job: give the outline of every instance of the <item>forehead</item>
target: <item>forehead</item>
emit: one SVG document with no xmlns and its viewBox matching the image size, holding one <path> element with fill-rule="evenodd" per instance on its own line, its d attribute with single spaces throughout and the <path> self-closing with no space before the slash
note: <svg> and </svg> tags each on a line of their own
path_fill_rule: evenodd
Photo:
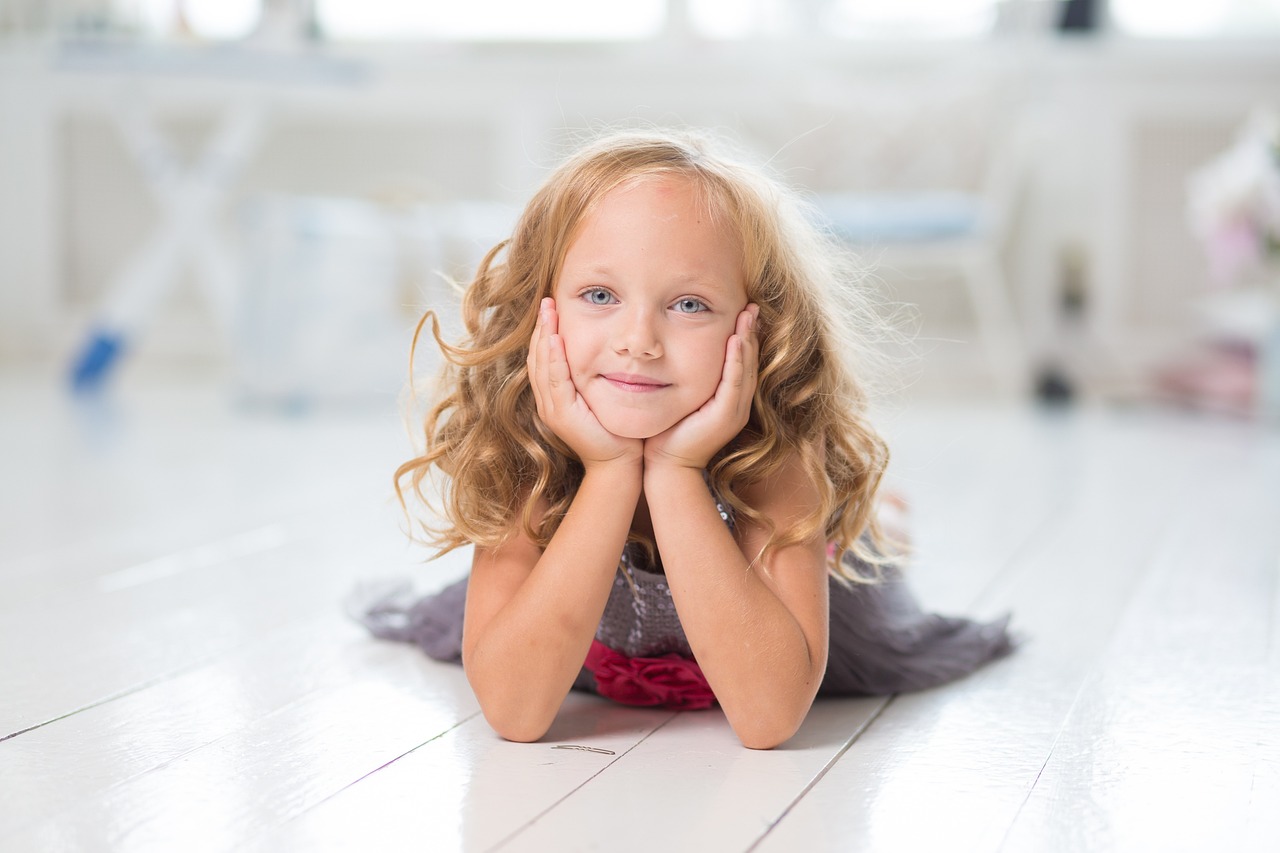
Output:
<svg viewBox="0 0 1280 853">
<path fill-rule="evenodd" d="M 655 176 L 625 182 L 607 192 L 584 218 L 563 259 L 557 285 L 576 286 L 587 282 L 619 286 L 635 283 L 665 289 L 697 288 L 710 295 L 717 291 L 733 298 L 746 297 L 740 242 L 706 200 L 698 182 L 676 176 Z"/>
<path fill-rule="evenodd" d="M 693 213 L 700 220 L 720 226 L 727 224 L 723 211 L 723 200 L 711 182 L 696 175 L 677 172 L 658 172 L 630 175 L 602 193 L 589 207 L 583 218 L 588 221 L 602 209 L 614 209 L 625 206 L 643 205 L 647 202 L 678 208 L 680 213 Z"/>
<path fill-rule="evenodd" d="M 624 251 L 629 247 L 639 252 L 660 251 L 670 255 L 684 250 L 711 259 L 737 258 L 740 253 L 740 239 L 703 183 L 679 175 L 653 175 L 630 179 L 606 191 L 584 215 L 568 245 L 566 260 L 605 251 Z"/>
</svg>

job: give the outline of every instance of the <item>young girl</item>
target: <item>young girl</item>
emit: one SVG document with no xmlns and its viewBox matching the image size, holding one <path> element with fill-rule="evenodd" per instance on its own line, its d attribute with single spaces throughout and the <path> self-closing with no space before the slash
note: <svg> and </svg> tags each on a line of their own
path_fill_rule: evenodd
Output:
<svg viewBox="0 0 1280 853">
<path fill-rule="evenodd" d="M 879 694 L 935 686 L 1009 651 L 1004 621 L 987 625 L 921 613 L 883 552 L 875 495 L 889 457 L 884 443 L 866 422 L 864 388 L 844 363 L 840 288 L 857 287 L 840 276 L 838 257 L 782 187 L 691 137 L 671 134 L 623 134 L 598 140 L 556 170 L 527 206 L 510 239 L 489 252 L 464 296 L 465 341 L 447 345 L 429 315 L 447 362 L 439 399 L 425 418 L 425 452 L 396 471 L 397 490 L 425 498 L 424 479 L 441 492 L 444 527 L 426 527 L 442 550 L 475 545 L 469 579 L 416 603 L 377 601 L 361 616 L 377 635 L 416 642 L 436 658 L 461 661 L 487 720 L 503 738 L 530 742 L 544 736 L 571 687 L 632 704 L 687 708 L 719 706 L 744 746 L 770 749 L 794 735 L 817 695 Z"/>
</svg>

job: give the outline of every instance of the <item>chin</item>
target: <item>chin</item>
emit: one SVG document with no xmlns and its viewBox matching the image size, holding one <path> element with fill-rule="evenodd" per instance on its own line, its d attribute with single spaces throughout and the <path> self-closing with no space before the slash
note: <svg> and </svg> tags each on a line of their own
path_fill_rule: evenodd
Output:
<svg viewBox="0 0 1280 853">
<path fill-rule="evenodd" d="M 611 433 L 621 438 L 646 440 L 659 434 L 664 430 L 651 428 L 638 423 L 620 424 L 615 424 L 612 426 L 606 425 L 606 429 Z"/>
<path fill-rule="evenodd" d="M 656 423 L 652 418 L 641 416 L 633 416 L 629 417 L 625 411 L 617 411 L 610 417 L 600 419 L 603 427 L 611 433 L 621 438 L 638 439 L 642 440 L 651 438 L 663 432 L 674 424 L 664 423 Z"/>
</svg>

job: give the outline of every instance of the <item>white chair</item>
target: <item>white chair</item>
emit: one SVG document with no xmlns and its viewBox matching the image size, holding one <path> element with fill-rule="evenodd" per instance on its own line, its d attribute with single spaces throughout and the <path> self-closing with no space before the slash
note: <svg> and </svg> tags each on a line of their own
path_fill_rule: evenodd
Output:
<svg viewBox="0 0 1280 853">
<path fill-rule="evenodd" d="M 1003 390 L 1017 392 L 1029 389 L 1031 365 L 1004 267 L 1004 255 L 1034 148 L 1036 122 L 1023 110 L 1013 110 L 990 87 L 931 85 L 919 82 L 909 87 L 876 87 L 864 92 L 840 93 L 838 109 L 808 103 L 800 109 L 814 129 L 785 148 L 785 163 L 795 163 L 794 175 L 814 189 L 814 201 L 834 233 L 861 253 L 881 278 L 944 279 L 948 273 L 963 282 L 992 377 Z M 829 92 L 822 103 L 834 103 Z"/>
</svg>

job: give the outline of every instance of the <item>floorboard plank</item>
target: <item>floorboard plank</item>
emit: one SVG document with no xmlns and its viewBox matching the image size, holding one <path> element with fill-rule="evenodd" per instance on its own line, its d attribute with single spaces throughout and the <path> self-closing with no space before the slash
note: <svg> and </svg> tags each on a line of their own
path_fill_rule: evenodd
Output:
<svg viewBox="0 0 1280 853">
<path fill-rule="evenodd" d="M 674 712 L 623 707 L 591 695 L 570 694 L 550 733 L 535 745 L 502 741 L 479 716 L 349 786 L 311 810 L 265 835 L 251 849 L 264 851 L 333 849 L 395 851 L 489 850 L 538 819 L 576 791 L 594 783 L 671 723 Z"/>
<path fill-rule="evenodd" d="M 1257 743 L 1258 755 L 1254 768 L 1242 849 L 1263 851 L 1275 848 L 1280 842 L 1280 799 L 1280 733 L 1280 554 L 1271 558 L 1270 635 L 1268 639 L 1264 679 L 1259 708 L 1254 716 L 1263 732 Z"/>
<path fill-rule="evenodd" d="M 368 642 L 362 631 L 333 614 L 275 631 L 221 659 L 120 698 L 60 719 L 24 736 L 0 743 L 0 839 L 48 818 L 77 809 L 79 805 L 245 729 L 309 695 L 357 681 L 378 681 L 429 703 L 421 718 L 423 740 L 443 732 L 479 712 L 474 697 L 458 668 L 429 661 L 412 649 L 398 644 Z"/>
<path fill-rule="evenodd" d="M 184 851 L 237 850 L 290 817 L 302 813 L 350 784 L 440 735 L 456 722 L 456 709 L 439 704 L 437 695 L 417 695 L 403 683 L 391 687 L 384 680 L 356 677 L 333 689 L 316 690 L 232 733 L 81 802 L 71 810 L 14 833 L 5 843 L 10 849 L 48 851 L 102 849 L 119 851 L 171 849 L 178 838 Z"/>
<path fill-rule="evenodd" d="M 1265 714 L 1268 673 L 1268 647 L 1280 545 L 1275 508 L 1280 505 L 1280 459 L 1257 465 L 1254 457 L 1216 455 L 1186 498 L 1178 523 L 1164 542 L 1108 647 L 1085 683 L 1051 755 L 1003 845 L 1006 850 L 1126 850 L 1143 848 L 1167 851 L 1244 850 L 1255 770 L 1266 761 L 1265 744 L 1278 736 L 1274 709 Z M 1280 798 L 1270 802 L 1273 815 L 1280 810 Z"/>
<path fill-rule="evenodd" d="M 964 612 L 1007 571 L 1014 557 L 1063 511 L 1064 490 L 1051 484 L 1070 483 L 1077 475 L 1072 468 L 1073 444 L 1083 439 L 1059 414 L 1014 407 L 965 409 L 924 407 L 890 436 L 894 450 L 889 488 L 908 497 L 914 548 L 908 568 L 909 577 L 926 604 L 942 612 Z"/>
<path fill-rule="evenodd" d="M 355 492 L 382 502 L 391 497 L 390 474 L 409 451 L 393 405 L 361 412 L 284 416 L 237 411 L 224 393 L 208 382 L 178 382 L 113 389 L 113 394 L 81 399 L 65 396 L 56 377 L 43 384 L 0 371 L 0 470 L 6 471 L 7 485 L 0 493 L 0 579 L 50 573 L 49 556 L 87 556 L 75 563 L 95 572 L 97 548 L 132 542 L 145 559 L 201 543 L 211 530 L 222 529 L 226 535 L 258 527 L 286 516 L 334 505 Z"/>
<path fill-rule="evenodd" d="M 466 555 L 460 553 L 428 569 L 421 569 L 383 513 L 351 512 L 292 530 L 280 525 L 279 545 L 245 554 L 208 545 L 187 554 L 206 555 L 184 566 L 184 553 L 83 581 L 76 593 L 31 595 L 29 606 L 0 619 L 0 648 L 24 651 L 0 657 L 0 682 L 7 687 L 0 701 L 0 734 L 7 735 L 36 726 L 218 658 L 284 624 L 339 611 L 344 598 L 360 579 L 413 570 L 442 582 L 465 570 Z M 167 559 L 180 565 L 174 570 L 153 571 L 147 567 Z"/>
<path fill-rule="evenodd" d="M 813 709 L 801 729 L 783 748 L 768 751 L 744 750 L 718 711 L 682 715 L 619 760 L 564 802 L 513 837 L 502 849 L 510 851 L 544 851 L 556 849 L 595 849 L 617 851 L 677 851 L 744 850 L 781 817 L 881 709 L 884 699 L 822 700 Z"/>
<path fill-rule="evenodd" d="M 1023 553 L 1015 570 L 992 589 L 979 609 L 1011 609 L 1029 641 L 1012 657 L 951 686 L 897 698 L 831 770 L 761 842 L 760 850 L 929 849 L 942 846 L 989 850 L 998 845 L 1051 752 L 1079 690 L 1149 563 L 1149 555 L 1167 535 L 1176 498 L 1196 471 L 1170 467 L 1159 453 L 1151 453 L 1142 434 L 1108 436 L 1106 426 L 1083 422 L 1075 447 L 1077 476 L 1044 486 L 1061 490 L 1068 509 L 1035 548 Z M 1014 480 L 1004 484 L 1012 496 L 1035 484 Z"/>
</svg>

